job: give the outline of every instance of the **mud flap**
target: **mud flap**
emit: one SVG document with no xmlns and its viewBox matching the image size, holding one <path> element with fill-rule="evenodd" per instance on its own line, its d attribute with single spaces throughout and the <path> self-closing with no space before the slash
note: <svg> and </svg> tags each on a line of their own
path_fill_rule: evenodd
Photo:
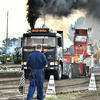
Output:
<svg viewBox="0 0 100 100">
<path fill-rule="evenodd" d="M 83 64 L 83 76 L 86 76 L 86 64 Z"/>
<path fill-rule="evenodd" d="M 79 64 L 77 63 L 71 63 L 72 71 L 72 78 L 75 78 L 79 76 L 79 75 L 78 72 L 79 74 L 78 66 L 79 68 Z"/>
<path fill-rule="evenodd" d="M 25 78 L 28 79 L 29 79 L 29 75 L 31 70 L 27 69 L 24 69 L 25 74 Z"/>
</svg>

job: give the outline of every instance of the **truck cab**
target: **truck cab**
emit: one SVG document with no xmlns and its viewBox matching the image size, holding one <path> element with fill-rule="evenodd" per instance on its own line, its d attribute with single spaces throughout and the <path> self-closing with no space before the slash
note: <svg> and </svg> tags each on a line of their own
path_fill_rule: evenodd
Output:
<svg viewBox="0 0 100 100">
<path fill-rule="evenodd" d="M 63 32 L 61 31 L 56 32 L 58 33 L 52 33 L 51 34 L 50 29 L 31 29 L 28 33 L 24 33 L 22 39 L 22 44 L 21 42 L 22 48 L 22 60 L 21 65 L 22 63 L 22 69 L 24 69 L 25 73 L 25 78 L 28 78 L 29 77 L 30 69 L 31 71 L 30 67 L 28 67 L 26 66 L 27 60 L 30 54 L 35 51 L 36 45 L 40 44 L 41 46 L 42 44 L 42 53 L 44 53 L 48 62 L 48 66 L 49 67 L 45 68 L 44 67 L 45 73 L 46 76 L 50 74 L 54 74 L 56 80 L 57 79 L 61 79 L 63 72 L 63 66 L 62 62 L 63 52 Z"/>
<path fill-rule="evenodd" d="M 89 39 L 88 34 L 88 30 L 86 29 L 76 29 L 74 35 L 74 53 L 86 55 L 89 53 L 87 51 Z"/>
</svg>

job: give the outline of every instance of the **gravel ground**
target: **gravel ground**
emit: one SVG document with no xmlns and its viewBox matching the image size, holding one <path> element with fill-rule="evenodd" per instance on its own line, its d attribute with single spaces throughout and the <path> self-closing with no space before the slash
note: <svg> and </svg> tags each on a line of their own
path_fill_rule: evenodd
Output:
<svg viewBox="0 0 100 100">
<path fill-rule="evenodd" d="M 58 96 L 58 98 L 54 98 L 56 99 L 52 98 L 44 99 L 45 100 L 100 100 L 100 88 L 96 89 L 98 90 L 94 90 L 88 91 L 88 90 L 76 92 L 70 93 L 60 95 L 56 95 Z M 34 99 L 33 98 L 33 100 L 34 100 Z"/>
<path fill-rule="evenodd" d="M 96 90 L 88 91 L 89 90 L 81 92 L 75 95 L 76 98 L 71 100 L 100 100 L 100 88 Z"/>
</svg>

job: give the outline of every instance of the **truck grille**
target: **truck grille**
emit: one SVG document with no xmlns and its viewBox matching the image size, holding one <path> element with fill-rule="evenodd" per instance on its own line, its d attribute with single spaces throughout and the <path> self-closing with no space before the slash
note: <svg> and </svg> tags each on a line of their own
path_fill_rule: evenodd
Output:
<svg viewBox="0 0 100 100">
<path fill-rule="evenodd" d="M 28 58 L 31 53 L 32 52 L 24 52 L 23 55 L 23 61 L 27 61 Z"/>
</svg>

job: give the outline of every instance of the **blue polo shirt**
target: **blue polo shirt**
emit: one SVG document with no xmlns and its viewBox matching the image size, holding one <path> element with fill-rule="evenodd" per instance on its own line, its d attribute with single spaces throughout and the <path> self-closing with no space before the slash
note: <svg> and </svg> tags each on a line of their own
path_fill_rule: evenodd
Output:
<svg viewBox="0 0 100 100">
<path fill-rule="evenodd" d="M 48 65 L 48 63 L 44 54 L 39 51 L 34 51 L 36 52 L 31 53 L 28 58 L 27 62 L 27 66 L 30 66 L 32 70 L 33 69 L 40 69 L 44 68 L 45 65 Z"/>
</svg>

